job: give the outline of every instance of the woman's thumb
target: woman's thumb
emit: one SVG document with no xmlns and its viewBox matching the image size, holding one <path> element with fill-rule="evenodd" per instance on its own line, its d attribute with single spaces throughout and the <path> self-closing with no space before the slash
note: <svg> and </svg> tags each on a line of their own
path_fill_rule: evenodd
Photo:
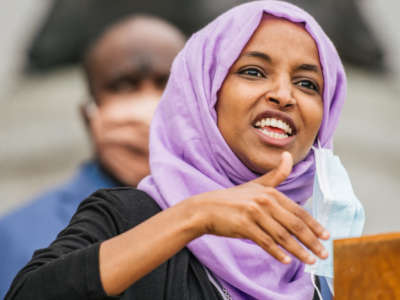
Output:
<svg viewBox="0 0 400 300">
<path fill-rule="evenodd" d="M 255 182 L 262 185 L 270 187 L 275 187 L 277 186 L 287 178 L 291 172 L 293 165 L 293 160 L 291 154 L 286 151 L 282 153 L 280 162 L 279 163 L 275 168 L 265 174 L 254 180 L 254 182 Z"/>
</svg>

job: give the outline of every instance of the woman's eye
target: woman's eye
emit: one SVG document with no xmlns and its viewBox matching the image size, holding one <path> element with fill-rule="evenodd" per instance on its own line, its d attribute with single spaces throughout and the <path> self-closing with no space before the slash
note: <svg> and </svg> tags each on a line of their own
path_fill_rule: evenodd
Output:
<svg viewBox="0 0 400 300">
<path fill-rule="evenodd" d="M 302 80 L 296 83 L 296 84 L 301 87 L 302 87 L 319 92 L 319 90 L 318 86 L 311 81 L 309 80 Z"/>
<path fill-rule="evenodd" d="M 266 76 L 259 70 L 255 68 L 247 68 L 249 69 L 240 70 L 239 73 L 240 74 L 252 77 L 258 77 L 262 78 Z"/>
</svg>

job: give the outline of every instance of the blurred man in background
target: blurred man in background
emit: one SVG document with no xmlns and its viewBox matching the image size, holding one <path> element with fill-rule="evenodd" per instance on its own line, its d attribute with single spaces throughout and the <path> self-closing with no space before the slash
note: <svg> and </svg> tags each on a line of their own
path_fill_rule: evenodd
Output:
<svg viewBox="0 0 400 300">
<path fill-rule="evenodd" d="M 67 182 L 36 198 L 26 206 L 3 217 L 0 221 L 0 298 L 3 297 L 18 269 L 28 262 L 34 250 L 48 245 L 60 230 L 65 227 L 81 201 L 98 189 L 124 185 L 136 186 L 141 179 L 149 173 L 148 160 L 148 144 L 149 124 L 154 110 L 160 98 L 168 78 L 170 67 L 174 57 L 183 46 L 185 41 L 184 35 L 177 29 L 159 18 L 147 16 L 135 16 L 123 20 L 109 28 L 88 49 L 83 65 L 91 97 L 80 109 L 91 138 L 94 150 L 93 159 L 81 165 L 74 176 Z"/>
</svg>

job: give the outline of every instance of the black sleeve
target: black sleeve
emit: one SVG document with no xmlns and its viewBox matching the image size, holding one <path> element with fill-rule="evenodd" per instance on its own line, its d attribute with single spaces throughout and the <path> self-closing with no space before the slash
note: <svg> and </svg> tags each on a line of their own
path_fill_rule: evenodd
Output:
<svg viewBox="0 0 400 300">
<path fill-rule="evenodd" d="M 69 224 L 57 237 L 57 238 L 48 248 L 37 250 L 30 261 L 16 276 L 4 300 L 53 299 L 61 300 L 66 299 L 116 299 L 106 295 L 101 284 L 99 270 L 99 247 L 101 242 L 119 234 L 142 222 L 156 213 L 160 210 L 153 200 L 143 192 L 129 188 L 117 188 L 119 189 L 100 190 L 82 202 Z M 123 197 L 115 196 L 122 193 Z"/>
</svg>

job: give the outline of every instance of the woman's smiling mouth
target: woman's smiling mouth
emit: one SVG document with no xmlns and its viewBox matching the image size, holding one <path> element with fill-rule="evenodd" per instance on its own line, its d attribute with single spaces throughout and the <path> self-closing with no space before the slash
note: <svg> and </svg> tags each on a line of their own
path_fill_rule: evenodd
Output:
<svg viewBox="0 0 400 300">
<path fill-rule="evenodd" d="M 279 112 L 268 111 L 261 114 L 257 117 L 253 125 L 257 132 L 262 138 L 264 142 L 276 146 L 285 146 L 289 144 L 294 138 L 297 132 L 296 128 L 292 119 L 283 114 Z"/>
<path fill-rule="evenodd" d="M 287 138 L 291 135 L 293 130 L 292 129 L 288 124 L 281 120 L 274 118 L 264 118 L 261 120 L 256 122 L 255 126 L 260 129 L 263 133 L 273 138 L 280 139 Z"/>
</svg>

